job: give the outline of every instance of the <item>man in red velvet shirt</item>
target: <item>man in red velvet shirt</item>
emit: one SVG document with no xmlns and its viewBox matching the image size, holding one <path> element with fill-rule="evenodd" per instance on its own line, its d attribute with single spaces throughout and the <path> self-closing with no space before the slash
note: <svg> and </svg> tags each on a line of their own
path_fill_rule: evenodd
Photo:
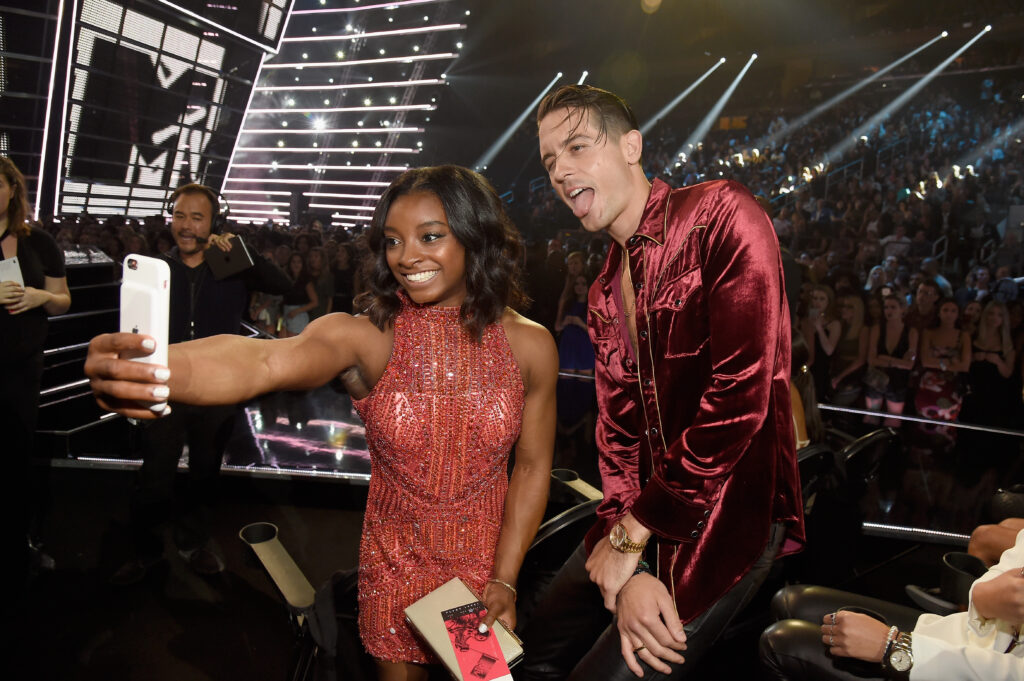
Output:
<svg viewBox="0 0 1024 681">
<path fill-rule="evenodd" d="M 736 182 L 716 181 L 676 190 L 659 180 L 649 183 L 641 166 L 642 138 L 633 112 L 621 98 L 595 87 L 568 85 L 547 96 L 538 109 L 540 154 L 555 191 L 589 232 L 606 231 L 616 243 L 589 295 L 588 323 L 597 358 L 596 375 L 599 412 L 596 436 L 605 499 L 598 510 L 599 519 L 576 554 L 565 564 L 526 629 L 527 678 L 683 678 L 762 583 L 775 556 L 797 550 L 803 541 L 803 520 L 789 396 L 790 335 L 779 248 L 771 222 L 749 192 Z"/>
</svg>

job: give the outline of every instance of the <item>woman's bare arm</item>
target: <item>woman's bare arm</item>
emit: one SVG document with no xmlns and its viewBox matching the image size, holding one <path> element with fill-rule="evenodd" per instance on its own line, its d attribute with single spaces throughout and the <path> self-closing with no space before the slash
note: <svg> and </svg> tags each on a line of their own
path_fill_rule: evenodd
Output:
<svg viewBox="0 0 1024 681">
<path fill-rule="evenodd" d="M 171 400 L 192 404 L 234 404 L 269 391 L 308 389 L 325 383 L 342 371 L 360 363 L 361 348 L 380 347 L 382 334 L 366 319 L 340 314 L 315 320 L 298 336 L 285 339 L 262 340 L 229 335 L 223 335 L 172 345 L 168 353 L 168 368 L 130 361 L 130 357 L 150 355 L 153 348 L 143 345 L 153 340 L 141 335 L 121 333 L 97 336 L 90 344 L 85 369 L 95 396 L 102 407 L 134 418 L 155 418 L 148 405 Z"/>
<path fill-rule="evenodd" d="M 526 552 L 533 540 L 542 519 L 549 491 L 556 418 L 555 393 L 558 368 L 558 355 L 552 338 L 544 328 L 517 316 L 517 321 L 506 324 L 506 328 L 515 327 L 509 337 L 524 376 L 526 393 L 521 432 L 515 451 L 515 462 L 505 502 L 505 510 L 492 575 L 496 579 L 514 585 Z M 511 592 L 500 584 L 489 583 L 483 595 L 489 612 L 484 621 L 489 626 L 497 616 L 510 625 L 515 626 L 515 607 Z"/>
</svg>

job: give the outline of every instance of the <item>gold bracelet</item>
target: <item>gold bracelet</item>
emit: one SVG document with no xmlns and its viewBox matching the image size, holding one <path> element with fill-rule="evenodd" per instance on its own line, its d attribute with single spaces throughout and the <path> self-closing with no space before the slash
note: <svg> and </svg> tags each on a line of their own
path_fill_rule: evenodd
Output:
<svg viewBox="0 0 1024 681">
<path fill-rule="evenodd" d="M 487 583 L 491 583 L 500 585 L 506 588 L 512 593 L 514 602 L 518 601 L 517 600 L 517 591 L 515 587 L 508 583 L 502 580 L 495 578 L 487 579 Z"/>
</svg>

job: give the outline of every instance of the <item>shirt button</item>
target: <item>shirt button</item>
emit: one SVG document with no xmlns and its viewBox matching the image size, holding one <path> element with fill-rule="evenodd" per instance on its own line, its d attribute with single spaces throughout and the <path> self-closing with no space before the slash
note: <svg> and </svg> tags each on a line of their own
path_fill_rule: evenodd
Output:
<svg viewBox="0 0 1024 681">
<path fill-rule="evenodd" d="M 697 528 L 699 529 L 703 529 L 705 526 L 705 522 L 703 521 L 698 521 L 697 524 Z"/>
<path fill-rule="evenodd" d="M 639 337 L 646 340 L 648 335 L 646 330 L 641 330 L 639 333 Z"/>
<path fill-rule="evenodd" d="M 695 530 L 691 532 L 690 536 L 694 539 L 698 538 L 700 534 L 697 530 Z"/>
<path fill-rule="evenodd" d="M 601 284 L 605 284 L 606 282 L 606 281 L 605 277 L 601 276 L 599 280 Z"/>
<path fill-rule="evenodd" d="M 652 380 L 649 378 L 644 380 L 644 384 L 645 386 L 649 386 L 652 384 Z"/>
<path fill-rule="evenodd" d="M 650 430 L 651 435 L 656 437 L 657 436 L 659 431 L 657 427 L 652 427 Z"/>
<path fill-rule="evenodd" d="M 704 513 L 704 517 L 707 518 L 711 515 L 711 511 L 709 510 L 705 510 Z"/>
<path fill-rule="evenodd" d="M 631 236 L 627 241 L 628 246 L 633 246 L 638 241 L 638 237 L 636 236 Z"/>
<path fill-rule="evenodd" d="M 639 290 L 638 291 L 643 289 L 643 282 L 637 282 L 634 286 L 635 290 Z"/>
</svg>

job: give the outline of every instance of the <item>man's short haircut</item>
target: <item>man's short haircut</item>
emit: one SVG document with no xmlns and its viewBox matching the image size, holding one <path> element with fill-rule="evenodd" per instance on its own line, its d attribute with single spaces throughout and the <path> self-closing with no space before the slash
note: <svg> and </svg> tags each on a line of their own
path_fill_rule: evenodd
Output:
<svg viewBox="0 0 1024 681">
<path fill-rule="evenodd" d="M 538 108 L 537 119 L 538 125 L 543 118 L 553 111 L 564 109 L 569 113 L 577 111 L 590 113 L 596 123 L 599 132 L 597 141 L 601 141 L 610 131 L 620 136 L 639 127 L 636 117 L 629 105 L 620 97 L 608 91 L 593 86 L 569 84 L 561 87 L 543 98 Z M 578 121 L 574 127 L 579 125 Z"/>
<path fill-rule="evenodd" d="M 216 192 L 208 186 L 196 183 L 190 183 L 176 188 L 169 198 L 167 206 L 169 214 L 173 215 L 176 201 L 183 195 L 200 195 L 205 196 L 210 205 L 211 213 L 210 212 L 211 223 L 217 218 L 220 212 L 219 200 Z"/>
</svg>

